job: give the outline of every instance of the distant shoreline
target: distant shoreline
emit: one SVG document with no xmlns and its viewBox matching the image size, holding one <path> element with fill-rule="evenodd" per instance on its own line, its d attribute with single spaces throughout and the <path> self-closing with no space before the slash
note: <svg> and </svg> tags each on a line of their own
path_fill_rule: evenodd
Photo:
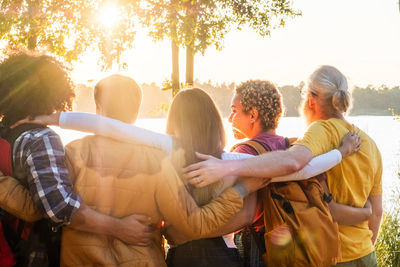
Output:
<svg viewBox="0 0 400 267">
<path fill-rule="evenodd" d="M 378 88 L 362 88 L 356 87 L 353 91 L 353 107 L 350 111 L 350 116 L 390 116 L 393 114 L 400 114 L 400 86 L 389 88 L 382 86 Z M 172 100 L 171 91 L 163 91 L 155 84 L 142 84 L 143 96 L 142 104 L 139 113 L 139 117 L 146 118 L 165 118 Z M 195 86 L 204 90 L 209 93 L 219 108 L 223 117 L 229 116 L 231 105 L 231 100 L 236 86 L 234 83 L 217 85 L 206 83 L 195 83 Z M 282 95 L 285 108 L 285 117 L 298 117 L 298 109 L 301 100 L 300 95 L 300 87 L 292 86 L 283 86 L 279 88 Z M 93 99 L 93 88 L 83 85 L 77 85 L 76 92 L 77 97 L 74 110 L 85 112 L 95 112 L 95 105 Z"/>
</svg>

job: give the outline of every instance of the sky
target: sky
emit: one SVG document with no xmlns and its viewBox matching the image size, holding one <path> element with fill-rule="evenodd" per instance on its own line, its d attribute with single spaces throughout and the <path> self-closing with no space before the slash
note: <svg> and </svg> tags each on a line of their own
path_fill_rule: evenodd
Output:
<svg viewBox="0 0 400 267">
<path fill-rule="evenodd" d="M 398 0 L 294 0 L 293 7 L 302 11 L 302 16 L 289 19 L 286 26 L 272 31 L 271 36 L 263 38 L 250 29 L 233 30 L 226 37 L 223 50 L 218 51 L 212 46 L 203 55 L 197 54 L 195 58 L 195 67 L 194 78 L 205 82 L 210 80 L 214 83 L 238 83 L 251 79 L 268 79 L 279 85 L 298 85 L 301 81 L 305 81 L 310 73 L 319 65 L 333 65 L 343 72 L 348 78 L 351 84 L 363 87 L 368 85 L 379 86 L 383 84 L 390 86 L 400 85 L 400 13 Z M 126 52 L 123 59 L 128 64 L 128 68 L 121 72 L 132 77 L 140 83 L 160 83 L 171 76 L 171 50 L 169 41 L 154 42 L 139 28 L 137 33 L 133 49 Z M 73 79 L 77 82 L 95 81 L 108 74 L 120 71 L 115 69 L 102 74 L 96 66 L 98 55 L 91 53 L 82 56 L 82 61 L 76 64 L 72 74 Z M 180 59 L 181 81 L 185 76 L 185 51 L 181 49 Z"/>
</svg>

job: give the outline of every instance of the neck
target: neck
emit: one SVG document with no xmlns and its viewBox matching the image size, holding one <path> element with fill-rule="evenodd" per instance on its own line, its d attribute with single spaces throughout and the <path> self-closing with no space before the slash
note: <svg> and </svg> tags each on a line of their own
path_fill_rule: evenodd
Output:
<svg viewBox="0 0 400 267">
<path fill-rule="evenodd" d="M 327 120 L 333 118 L 339 119 L 341 120 L 345 120 L 345 119 L 342 113 L 339 113 L 327 115 L 321 113 L 317 116 L 314 117 L 316 118 L 312 121 L 323 120 Z"/>
<path fill-rule="evenodd" d="M 255 123 L 253 129 L 252 128 L 251 132 L 246 136 L 251 139 L 260 134 L 265 132 L 268 133 L 272 134 L 276 134 L 276 130 L 274 129 L 272 129 L 264 130 L 259 123 Z"/>
</svg>

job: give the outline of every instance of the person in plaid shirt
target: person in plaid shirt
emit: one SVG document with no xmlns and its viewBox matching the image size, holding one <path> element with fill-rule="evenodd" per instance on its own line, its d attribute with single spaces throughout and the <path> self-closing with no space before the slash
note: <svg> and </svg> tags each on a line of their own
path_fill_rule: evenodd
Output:
<svg viewBox="0 0 400 267">
<path fill-rule="evenodd" d="M 42 213 L 45 219 L 35 223 L 30 234 L 29 242 L 32 247 L 22 250 L 23 255 L 17 255 L 17 264 L 24 266 L 55 266 L 59 265 L 58 258 L 52 258 L 54 251 L 58 249 L 58 239 L 52 232 L 58 232 L 59 227 L 67 225 L 75 229 L 94 233 L 110 235 L 127 243 L 145 246 L 150 242 L 151 234 L 151 228 L 145 224 L 151 219 L 144 215 L 134 215 L 119 219 L 101 214 L 93 210 L 84 204 L 79 196 L 73 192 L 72 185 L 64 160 L 65 156 L 64 148 L 59 136 L 49 128 L 36 125 L 28 125 L 24 124 L 16 127 L 26 127 L 26 131 L 20 129 L 21 134 L 16 138 L 12 150 L 13 175 L 25 188 L 29 189 L 36 207 Z M 0 64 L 0 116 L 2 116 L 1 124 L 4 129 L 9 129 L 13 124 L 22 119 L 71 109 L 74 93 L 70 79 L 62 64 L 50 56 L 30 54 L 26 52 L 17 51 L 9 54 Z"/>
</svg>

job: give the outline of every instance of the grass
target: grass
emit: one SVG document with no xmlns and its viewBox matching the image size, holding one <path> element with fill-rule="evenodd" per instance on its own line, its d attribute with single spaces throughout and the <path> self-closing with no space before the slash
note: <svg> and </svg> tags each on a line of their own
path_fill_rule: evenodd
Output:
<svg viewBox="0 0 400 267">
<path fill-rule="evenodd" d="M 400 267 L 400 190 L 398 187 L 394 192 L 394 196 L 391 200 L 391 208 L 384 214 L 379 236 L 377 242 L 375 246 L 378 264 L 380 266 Z M 399 120 L 399 115 L 394 115 L 394 120 Z M 400 181 L 400 171 L 398 175 Z"/>
</svg>

